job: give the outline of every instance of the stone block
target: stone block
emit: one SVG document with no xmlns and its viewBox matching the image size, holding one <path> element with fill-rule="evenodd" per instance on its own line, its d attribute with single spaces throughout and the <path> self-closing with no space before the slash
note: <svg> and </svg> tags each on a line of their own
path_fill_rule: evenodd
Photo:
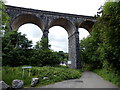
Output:
<svg viewBox="0 0 120 90">
<path fill-rule="evenodd" d="M 37 85 L 36 84 L 39 82 L 39 78 L 32 78 L 31 83 L 32 88 L 33 87 Z"/>
<path fill-rule="evenodd" d="M 23 80 L 13 80 L 12 83 L 12 88 L 22 88 L 24 83 Z"/>
<path fill-rule="evenodd" d="M 3 89 L 7 89 L 11 87 L 4 82 L 5 81 L 0 81 L 0 87 Z"/>
</svg>

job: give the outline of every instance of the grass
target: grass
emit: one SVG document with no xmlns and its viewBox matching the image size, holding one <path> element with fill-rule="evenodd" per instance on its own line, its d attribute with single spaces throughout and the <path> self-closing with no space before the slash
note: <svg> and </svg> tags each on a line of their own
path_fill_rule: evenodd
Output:
<svg viewBox="0 0 120 90">
<path fill-rule="evenodd" d="M 2 79 L 2 67 L 0 65 L 0 82 Z"/>
<path fill-rule="evenodd" d="M 22 67 L 3 67 L 2 70 L 2 74 L 3 78 L 2 76 L 3 81 L 5 81 L 8 85 L 12 86 L 12 81 L 16 79 L 23 80 L 24 82 L 24 87 L 30 87 L 32 77 L 33 78 L 39 78 L 39 82 L 37 86 L 41 86 L 46 85 L 57 82 L 65 80 L 72 79 L 80 78 L 81 76 L 81 72 L 77 70 L 72 69 L 64 67 L 52 67 L 46 66 L 44 67 L 32 67 L 31 70 L 31 75 L 29 78 L 28 74 L 29 70 L 27 69 L 25 69 L 25 74 L 23 78 L 22 75 Z M 46 80 L 42 78 L 47 77 L 49 78 Z"/>
<path fill-rule="evenodd" d="M 96 73 L 106 80 L 107 80 L 113 83 L 119 87 L 120 87 L 120 75 L 116 72 L 113 70 L 114 71 L 109 71 L 105 69 L 101 69 L 99 70 L 95 70 L 94 72 Z"/>
</svg>

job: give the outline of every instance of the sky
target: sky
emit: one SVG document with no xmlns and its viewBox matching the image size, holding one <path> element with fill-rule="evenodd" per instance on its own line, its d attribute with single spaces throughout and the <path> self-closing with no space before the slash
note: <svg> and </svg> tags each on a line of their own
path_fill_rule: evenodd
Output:
<svg viewBox="0 0 120 90">
<path fill-rule="evenodd" d="M 41 10 L 51 11 L 58 12 L 74 14 L 90 16 L 94 16 L 97 12 L 100 6 L 104 4 L 106 0 L 6 0 L 6 5 L 16 6 L 20 7 L 36 9 Z M 49 44 L 51 45 L 51 49 L 55 51 L 61 51 L 68 52 L 68 37 L 67 33 L 65 29 L 59 26 L 55 26 L 51 28 L 50 27 L 49 34 Z M 33 43 L 34 45 L 36 41 L 40 40 L 42 36 L 42 32 L 40 28 L 37 26 L 33 24 L 24 24 L 17 30 L 23 34 L 27 34 L 27 36 L 26 36 L 28 39 L 33 41 Z M 79 29 L 80 36 L 79 34 L 80 40 L 88 36 L 90 34 L 84 29 Z M 58 33 L 60 34 L 57 34 Z"/>
</svg>

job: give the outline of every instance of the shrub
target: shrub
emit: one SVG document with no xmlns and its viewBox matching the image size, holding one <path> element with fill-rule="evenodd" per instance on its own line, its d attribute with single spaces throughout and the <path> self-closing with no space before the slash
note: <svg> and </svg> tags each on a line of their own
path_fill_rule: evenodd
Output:
<svg viewBox="0 0 120 90">
<path fill-rule="evenodd" d="M 29 70 L 27 68 L 25 71 L 24 77 L 22 77 L 22 67 L 3 67 L 2 72 L 2 74 L 3 78 L 2 76 L 3 81 L 4 81 L 9 85 L 11 86 L 11 84 L 14 79 L 18 79 L 23 80 L 25 84 L 24 85 L 28 87 L 30 87 L 31 79 L 34 78 L 38 78 L 40 79 L 40 83 L 39 81 L 38 86 L 45 85 L 52 83 L 57 82 L 64 80 L 73 79 L 80 78 L 81 74 L 80 71 L 68 68 L 54 67 L 47 66 L 43 67 L 32 67 L 31 70 L 31 75 L 29 78 L 28 74 Z M 43 79 L 44 77 L 48 77 L 48 80 Z"/>
</svg>

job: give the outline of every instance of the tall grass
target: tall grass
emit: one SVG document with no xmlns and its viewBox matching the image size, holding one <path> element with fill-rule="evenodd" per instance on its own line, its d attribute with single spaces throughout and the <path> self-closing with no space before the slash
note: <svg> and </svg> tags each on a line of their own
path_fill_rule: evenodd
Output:
<svg viewBox="0 0 120 90">
<path fill-rule="evenodd" d="M 0 65 L 0 80 L 2 80 L 2 67 Z"/>
<path fill-rule="evenodd" d="M 96 73 L 106 80 L 107 80 L 113 83 L 119 87 L 120 87 L 120 74 L 118 72 L 114 71 L 115 70 L 110 71 L 106 69 L 101 69 L 99 70 L 95 70 L 94 72 Z"/>
<path fill-rule="evenodd" d="M 3 78 L 2 76 L 3 81 L 4 81 L 9 85 L 11 86 L 13 80 L 17 79 L 25 81 L 24 82 L 24 86 L 26 87 L 30 87 L 31 79 L 34 78 L 39 78 L 40 83 L 39 81 L 38 86 L 46 85 L 52 83 L 61 81 L 65 80 L 72 79 L 80 78 L 81 74 L 80 71 L 72 69 L 60 67 L 50 67 L 46 66 L 44 67 L 32 67 L 31 70 L 31 74 L 30 78 L 28 75 L 29 71 L 29 69 L 25 69 L 25 73 L 23 78 L 22 75 L 22 67 L 4 67 L 2 68 L 2 72 Z M 49 78 L 46 80 L 42 78 L 47 77 Z"/>
</svg>

